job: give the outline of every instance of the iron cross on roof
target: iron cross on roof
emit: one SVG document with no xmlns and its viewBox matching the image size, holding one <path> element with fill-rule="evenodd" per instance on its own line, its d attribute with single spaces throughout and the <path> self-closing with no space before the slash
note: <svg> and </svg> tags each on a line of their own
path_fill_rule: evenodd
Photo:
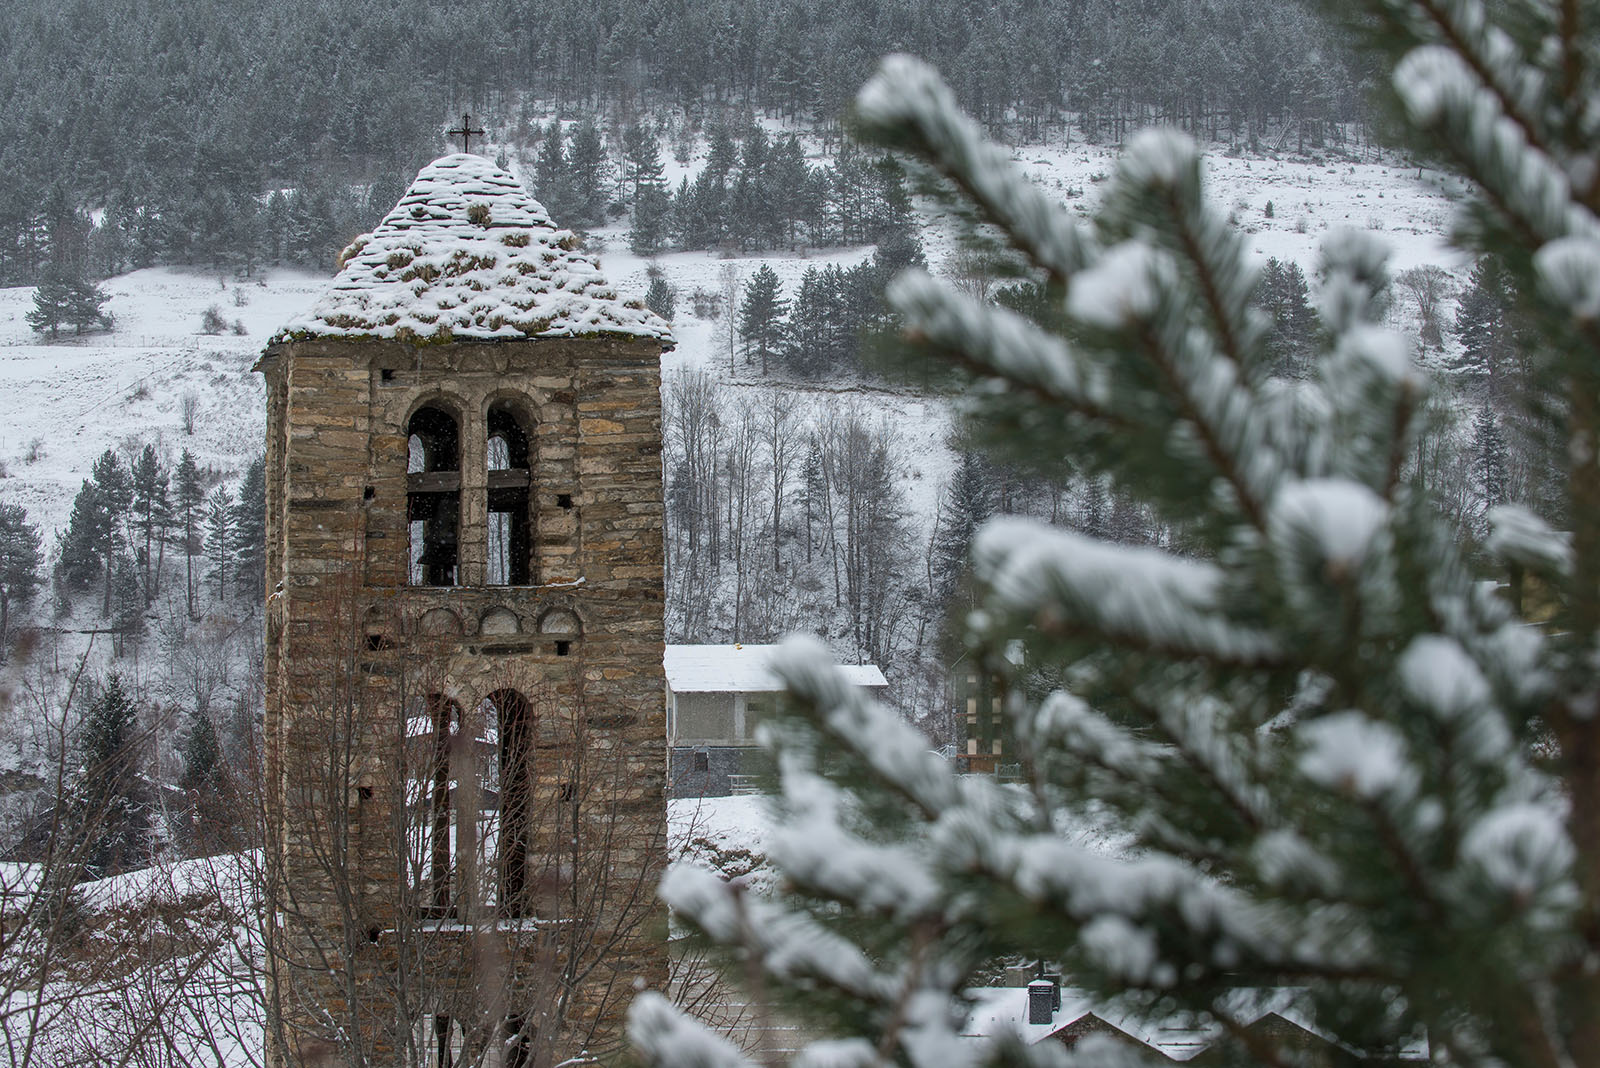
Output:
<svg viewBox="0 0 1600 1068">
<path fill-rule="evenodd" d="M 463 113 L 461 128 L 448 130 L 447 135 L 452 137 L 459 136 L 462 140 L 462 153 L 470 152 L 469 146 L 470 138 L 474 136 L 480 136 L 485 134 L 485 130 L 481 128 L 474 128 L 471 123 L 470 114 Z"/>
</svg>

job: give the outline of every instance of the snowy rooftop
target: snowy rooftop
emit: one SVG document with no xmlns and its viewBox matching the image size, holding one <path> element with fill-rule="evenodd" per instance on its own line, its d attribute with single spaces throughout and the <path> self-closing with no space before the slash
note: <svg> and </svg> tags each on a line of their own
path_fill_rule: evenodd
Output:
<svg viewBox="0 0 1600 1068">
<path fill-rule="evenodd" d="M 1221 1025 L 1176 1014 L 1162 1020 L 1144 1020 L 1127 1012 L 1100 1006 L 1084 991 L 1065 986 L 1061 991 L 1061 1007 L 1053 1012 L 1050 1023 L 1029 1024 L 1027 987 L 990 987 L 967 990 L 974 1006 L 961 1033 L 970 1038 L 989 1038 L 1008 1032 L 1031 1044 L 1051 1038 L 1069 1029 L 1080 1034 L 1097 1032 L 1117 1035 L 1170 1061 L 1184 1062 L 1193 1059 L 1224 1037 Z M 1304 992 L 1293 987 L 1257 990 L 1235 990 L 1226 996 L 1228 1014 L 1247 1028 L 1279 1021 L 1325 1041 L 1331 1040 L 1312 1024 Z M 1420 1061 L 1429 1059 L 1426 1040 L 1417 1040 L 1397 1052 L 1399 1061 Z"/>
<path fill-rule="evenodd" d="M 784 690 L 784 684 L 768 666 L 779 645 L 668 645 L 665 650 L 664 665 L 669 688 L 676 693 L 702 692 L 762 692 Z M 887 681 L 879 668 L 873 665 L 845 665 L 840 668 L 851 682 L 859 687 L 878 688 L 887 687 Z"/>
<path fill-rule="evenodd" d="M 327 292 L 307 313 L 284 326 L 273 341 L 285 341 L 305 336 L 462 338 L 494 340 L 622 335 L 660 341 L 667 349 L 674 345 L 669 325 L 637 300 L 624 300 L 603 278 L 595 261 L 579 251 L 575 234 L 557 227 L 516 178 L 479 155 L 457 153 L 429 163 L 374 232 L 357 239 L 344 251 L 341 268 Z"/>
</svg>

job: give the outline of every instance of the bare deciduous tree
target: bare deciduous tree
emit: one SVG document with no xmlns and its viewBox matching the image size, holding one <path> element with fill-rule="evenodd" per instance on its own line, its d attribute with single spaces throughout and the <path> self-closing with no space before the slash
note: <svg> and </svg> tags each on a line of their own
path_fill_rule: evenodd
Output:
<svg viewBox="0 0 1600 1068">
<path fill-rule="evenodd" d="M 1454 286 L 1447 272 L 1435 265 L 1425 264 L 1400 272 L 1395 279 L 1396 283 L 1415 305 L 1420 339 L 1423 345 L 1437 348 L 1443 343 L 1443 304 L 1454 295 Z"/>
</svg>

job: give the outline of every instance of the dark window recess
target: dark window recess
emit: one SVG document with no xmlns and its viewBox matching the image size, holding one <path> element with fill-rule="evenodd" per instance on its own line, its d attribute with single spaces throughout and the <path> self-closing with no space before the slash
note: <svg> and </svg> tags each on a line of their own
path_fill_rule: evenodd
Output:
<svg viewBox="0 0 1600 1068">
<path fill-rule="evenodd" d="M 363 500 L 370 501 L 374 499 L 375 495 L 375 488 L 372 486 L 365 486 L 363 492 Z"/>
<path fill-rule="evenodd" d="M 496 865 L 500 879 L 499 905 L 502 917 L 522 917 L 531 914 L 527 882 L 527 863 L 531 844 L 534 772 L 533 763 L 535 735 L 532 711 L 526 699 L 515 690 L 500 690 L 487 697 L 485 713 L 493 715 L 498 728 L 499 758 L 500 824 Z"/>
<path fill-rule="evenodd" d="M 564 657 L 570 654 L 571 641 L 563 640 L 558 640 L 555 644 L 555 651 L 557 656 Z"/>
<path fill-rule="evenodd" d="M 385 634 L 367 634 L 366 639 L 366 648 L 370 651 L 389 651 L 396 648 L 396 642 Z"/>
<path fill-rule="evenodd" d="M 573 506 L 573 499 L 571 494 L 565 493 L 557 494 L 557 506 L 563 509 L 571 509 Z"/>
<path fill-rule="evenodd" d="M 459 731 L 460 709 L 457 703 L 435 693 L 426 699 L 425 709 L 432 746 L 429 756 L 429 771 L 424 787 L 427 791 L 425 827 L 425 901 L 433 915 L 451 915 L 453 907 L 453 878 L 456 870 L 455 841 L 451 825 L 455 814 L 452 810 L 452 744 Z"/>
<path fill-rule="evenodd" d="M 413 586 L 452 586 L 457 584 L 460 504 L 460 441 L 457 420 L 439 408 L 425 407 L 414 413 L 408 426 L 408 485 L 407 512 L 410 534 L 408 581 Z"/>
<path fill-rule="evenodd" d="M 373 796 L 373 788 L 370 786 L 360 786 L 357 788 L 358 798 L 363 801 L 371 800 Z"/>
<path fill-rule="evenodd" d="M 394 380 L 395 371 L 389 368 L 385 368 L 380 370 L 380 379 L 382 383 L 392 383 Z"/>
<path fill-rule="evenodd" d="M 693 764 L 692 769 L 695 773 L 704 774 L 709 773 L 709 751 L 703 748 L 698 748 L 693 751 Z"/>
<path fill-rule="evenodd" d="M 487 582 L 491 585 L 531 585 L 532 534 L 530 510 L 530 455 L 528 435 L 512 409 L 503 405 L 494 405 L 487 414 Z"/>
</svg>

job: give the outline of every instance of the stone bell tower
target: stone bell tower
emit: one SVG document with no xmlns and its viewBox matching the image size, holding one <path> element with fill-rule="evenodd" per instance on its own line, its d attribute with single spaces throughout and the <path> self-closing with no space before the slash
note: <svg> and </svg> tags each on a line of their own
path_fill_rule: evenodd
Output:
<svg viewBox="0 0 1600 1068">
<path fill-rule="evenodd" d="M 664 589 L 659 354 L 672 344 L 668 326 L 636 301 L 623 301 L 511 174 L 464 152 L 430 163 L 376 230 L 352 243 L 325 298 L 273 338 L 258 365 L 268 383 L 268 590 L 265 727 L 268 791 L 269 1064 L 535 1065 L 614 1047 L 634 980 L 659 982 L 665 967 L 653 889 L 665 853 L 663 619 Z"/>
</svg>

